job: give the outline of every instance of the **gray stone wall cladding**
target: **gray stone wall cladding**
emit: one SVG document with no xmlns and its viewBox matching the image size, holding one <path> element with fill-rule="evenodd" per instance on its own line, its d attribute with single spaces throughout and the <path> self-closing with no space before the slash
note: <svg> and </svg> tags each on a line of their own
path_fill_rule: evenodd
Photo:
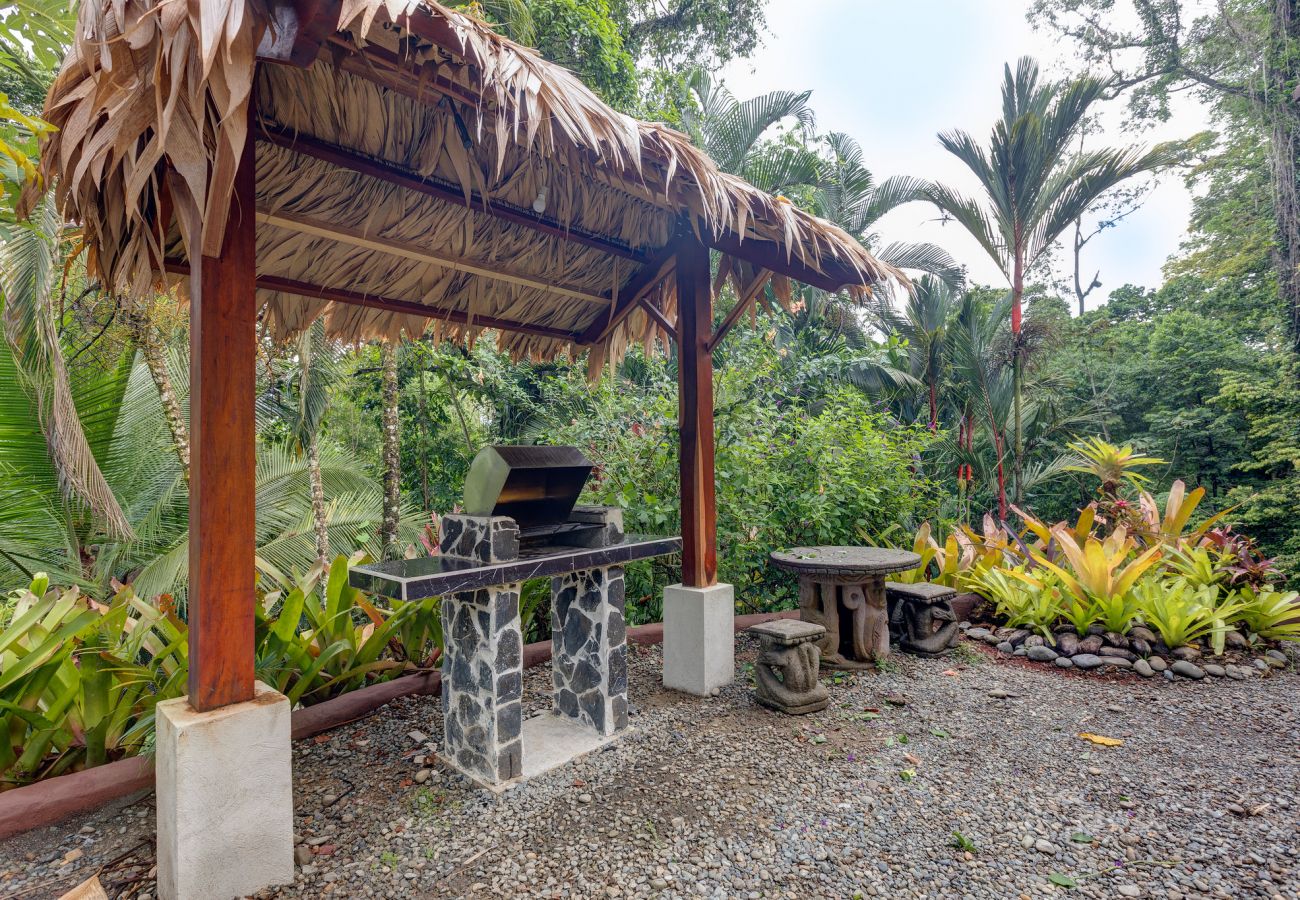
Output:
<svg viewBox="0 0 1300 900">
<path fill-rule="evenodd" d="M 602 735 L 610 735 L 627 728 L 627 656 L 623 567 L 614 566 L 580 571 L 552 578 L 552 667 L 555 713 L 592 728 Z"/>
<path fill-rule="evenodd" d="M 519 606 L 519 584 L 462 593 L 442 598 L 442 615 L 445 645 L 442 666 L 442 705 L 444 716 L 444 753 L 456 766 L 489 784 L 499 784 L 522 775 L 522 639 Z"/>
<path fill-rule="evenodd" d="M 441 521 L 442 534 L 441 545 L 442 553 L 446 556 L 486 563 L 501 562 L 517 559 L 519 555 L 519 529 L 514 520 L 505 516 L 483 517 L 456 515 L 445 515 Z"/>
</svg>

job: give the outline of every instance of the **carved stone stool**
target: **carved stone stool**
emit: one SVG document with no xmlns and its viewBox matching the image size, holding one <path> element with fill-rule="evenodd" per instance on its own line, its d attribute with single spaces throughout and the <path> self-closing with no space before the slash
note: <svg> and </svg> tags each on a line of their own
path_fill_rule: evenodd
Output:
<svg viewBox="0 0 1300 900">
<path fill-rule="evenodd" d="M 891 634 L 902 650 L 921 656 L 939 656 L 959 640 L 958 625 L 950 603 L 957 592 L 952 588 L 924 582 L 908 584 L 886 582 L 886 596 L 889 607 L 889 621 Z M 936 631 L 937 622 L 943 623 Z"/>
<path fill-rule="evenodd" d="M 819 680 L 820 651 L 817 642 L 825 636 L 825 628 L 818 624 L 788 619 L 779 619 L 750 627 L 748 631 L 758 637 L 761 645 L 755 668 L 756 698 L 760 704 L 793 715 L 806 714 L 824 709 L 829 701 L 829 693 Z"/>
</svg>

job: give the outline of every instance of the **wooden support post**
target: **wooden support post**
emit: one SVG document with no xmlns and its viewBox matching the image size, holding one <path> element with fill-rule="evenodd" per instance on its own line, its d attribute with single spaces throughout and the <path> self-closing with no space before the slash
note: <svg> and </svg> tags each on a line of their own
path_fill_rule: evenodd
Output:
<svg viewBox="0 0 1300 900">
<path fill-rule="evenodd" d="M 708 587 L 716 584 L 717 566 L 716 537 L 716 502 L 714 476 L 714 425 L 712 357 L 708 347 L 712 332 L 712 297 L 708 249 L 691 234 L 684 234 L 677 242 L 676 280 L 678 304 L 679 366 L 680 476 L 683 559 L 682 584 L 688 587 Z"/>
<path fill-rule="evenodd" d="M 199 258 L 191 267 L 190 368 L 192 453 L 189 516 L 189 702 L 198 712 L 253 699 L 255 651 L 255 351 L 256 347 L 254 141 L 250 130 L 238 168 L 220 256 Z"/>
</svg>

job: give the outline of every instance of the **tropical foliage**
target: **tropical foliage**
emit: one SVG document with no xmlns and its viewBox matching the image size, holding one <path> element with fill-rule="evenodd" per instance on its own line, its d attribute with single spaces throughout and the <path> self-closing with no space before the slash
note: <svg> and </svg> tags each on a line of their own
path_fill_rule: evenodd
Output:
<svg viewBox="0 0 1300 900">
<path fill-rule="evenodd" d="M 0 630 L 0 707 L 5 713 L 0 745 L 0 790 L 140 752 L 151 746 L 156 703 L 185 694 L 188 671 L 188 631 L 169 594 L 147 601 L 130 586 L 121 587 L 103 604 L 75 589 L 53 589 L 44 574 L 10 596 L 8 619 Z M 441 649 L 442 638 L 437 599 L 414 603 L 388 602 L 381 606 L 346 585 L 349 561 L 340 555 L 327 570 L 316 568 L 287 592 L 272 592 L 259 598 L 256 629 L 257 677 L 286 694 L 295 705 L 316 703 L 361 686 L 435 664 Z"/>
</svg>

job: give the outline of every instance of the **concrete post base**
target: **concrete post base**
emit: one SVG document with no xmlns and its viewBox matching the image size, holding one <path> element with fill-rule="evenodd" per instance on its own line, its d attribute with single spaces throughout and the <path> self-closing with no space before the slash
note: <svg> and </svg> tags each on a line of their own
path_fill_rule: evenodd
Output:
<svg viewBox="0 0 1300 900">
<path fill-rule="evenodd" d="M 663 684 L 667 688 L 701 696 L 709 696 L 713 691 L 731 683 L 734 676 L 734 592 L 731 584 L 718 584 L 705 588 L 688 587 L 677 584 L 665 587 L 663 608 L 664 634 L 663 650 L 664 658 Z"/>
<path fill-rule="evenodd" d="M 157 890 L 161 900 L 222 900 L 248 895 L 268 886 L 290 883 L 294 880 L 290 705 L 287 698 L 258 681 L 254 699 L 206 712 L 196 712 L 185 697 L 158 703 L 156 713 Z"/>
</svg>

